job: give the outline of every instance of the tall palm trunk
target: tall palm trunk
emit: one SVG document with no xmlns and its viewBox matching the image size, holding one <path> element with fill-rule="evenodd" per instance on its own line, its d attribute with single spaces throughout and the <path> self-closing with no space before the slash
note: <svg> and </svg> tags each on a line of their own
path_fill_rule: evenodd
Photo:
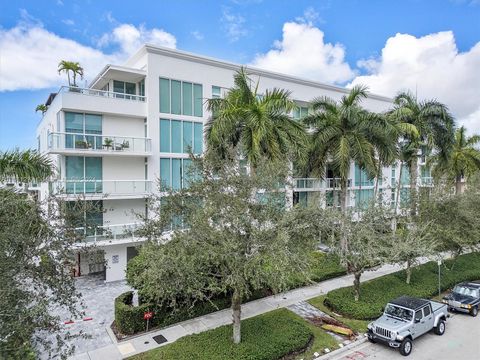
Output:
<svg viewBox="0 0 480 360">
<path fill-rule="evenodd" d="M 401 182 L 403 170 L 403 162 L 401 162 L 400 165 L 399 176 L 398 181 L 396 184 L 397 188 L 396 189 L 396 193 L 394 205 L 394 213 L 392 227 L 394 234 L 397 228 L 398 207 L 400 199 L 401 189 Z"/>
<path fill-rule="evenodd" d="M 340 189 L 341 187 L 340 194 L 340 205 L 341 211 L 344 215 L 345 214 L 347 209 L 348 193 L 348 179 L 344 178 L 341 178 L 340 181 Z"/>
<path fill-rule="evenodd" d="M 463 186 L 462 177 L 461 175 L 457 175 L 455 181 L 455 194 L 458 195 L 463 193 Z"/>
<path fill-rule="evenodd" d="M 294 189 L 293 180 L 294 182 L 293 175 L 293 166 L 291 162 L 288 167 L 288 171 L 286 179 L 285 188 L 285 208 L 286 210 L 290 210 L 293 206 L 293 197 Z"/>
<path fill-rule="evenodd" d="M 379 181 L 382 175 L 382 164 L 379 160 L 378 166 L 376 179 L 375 184 L 374 193 L 374 197 L 375 201 L 379 200 L 377 199 L 378 193 Z"/>
<path fill-rule="evenodd" d="M 415 154 L 410 161 L 410 203 L 411 207 L 410 211 L 412 216 L 415 216 L 417 212 L 417 206 L 418 188 L 417 190 L 418 182 L 418 158 Z"/>
<path fill-rule="evenodd" d="M 235 290 L 233 294 L 232 301 L 232 309 L 233 331 L 233 340 L 234 344 L 239 344 L 241 341 L 241 295 L 239 291 Z"/>
</svg>

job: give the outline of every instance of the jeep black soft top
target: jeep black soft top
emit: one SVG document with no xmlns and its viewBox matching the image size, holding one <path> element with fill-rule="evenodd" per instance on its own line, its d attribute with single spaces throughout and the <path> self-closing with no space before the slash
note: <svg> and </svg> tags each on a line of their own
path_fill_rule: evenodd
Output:
<svg viewBox="0 0 480 360">
<path fill-rule="evenodd" d="M 406 296 L 402 296 L 400 297 L 395 299 L 389 302 L 392 304 L 396 305 L 413 310 L 417 310 L 428 304 L 429 304 L 429 300 L 428 300 Z"/>
</svg>

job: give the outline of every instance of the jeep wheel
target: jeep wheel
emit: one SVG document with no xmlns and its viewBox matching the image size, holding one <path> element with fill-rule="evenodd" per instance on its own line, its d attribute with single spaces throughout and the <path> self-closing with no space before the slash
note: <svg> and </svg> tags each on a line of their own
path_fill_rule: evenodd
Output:
<svg viewBox="0 0 480 360">
<path fill-rule="evenodd" d="M 440 336 L 444 334 L 446 326 L 445 327 L 445 322 L 444 320 L 440 320 L 437 325 L 434 329 L 435 334 L 439 335 Z"/>
<path fill-rule="evenodd" d="M 412 342 L 411 340 L 407 338 L 408 339 L 404 339 L 401 344 L 399 350 L 401 355 L 406 356 L 410 355 L 410 354 L 412 350 Z"/>
<path fill-rule="evenodd" d="M 476 317 L 478 314 L 478 307 L 474 307 L 470 310 L 470 314 L 472 317 Z"/>
</svg>

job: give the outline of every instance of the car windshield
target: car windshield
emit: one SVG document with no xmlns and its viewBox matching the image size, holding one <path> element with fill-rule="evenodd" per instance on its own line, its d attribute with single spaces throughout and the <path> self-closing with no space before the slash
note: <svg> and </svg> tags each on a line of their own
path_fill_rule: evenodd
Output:
<svg viewBox="0 0 480 360">
<path fill-rule="evenodd" d="M 477 291 L 476 289 L 472 289 L 464 286 L 455 286 L 453 290 L 453 292 L 458 294 L 473 297 L 477 297 Z"/>
<path fill-rule="evenodd" d="M 412 320 L 413 315 L 413 311 L 400 307 L 390 304 L 388 304 L 385 309 L 385 314 L 389 315 L 409 321 Z"/>
</svg>

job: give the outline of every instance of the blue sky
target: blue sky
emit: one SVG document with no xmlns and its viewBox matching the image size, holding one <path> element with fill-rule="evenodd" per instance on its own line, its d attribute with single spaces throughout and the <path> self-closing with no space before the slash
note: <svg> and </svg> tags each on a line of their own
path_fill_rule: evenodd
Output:
<svg viewBox="0 0 480 360">
<path fill-rule="evenodd" d="M 123 62 L 141 42 L 146 41 L 236 62 L 249 64 L 343 86 L 360 82 L 369 85 L 373 92 L 392 95 L 401 89 L 418 88 L 422 97 L 437 98 L 448 104 L 458 119 L 472 131 L 480 130 L 480 105 L 477 97 L 480 92 L 480 0 L 413 0 L 391 1 L 379 0 L 271 1 L 263 0 L 197 1 L 75 1 L 62 0 L 40 1 L 3 1 L 0 7 L 0 149 L 35 146 L 34 130 L 41 116 L 34 113 L 35 106 L 40 103 L 65 80 L 54 71 L 60 59 L 79 60 L 85 68 L 88 80 L 107 62 Z"/>
</svg>

